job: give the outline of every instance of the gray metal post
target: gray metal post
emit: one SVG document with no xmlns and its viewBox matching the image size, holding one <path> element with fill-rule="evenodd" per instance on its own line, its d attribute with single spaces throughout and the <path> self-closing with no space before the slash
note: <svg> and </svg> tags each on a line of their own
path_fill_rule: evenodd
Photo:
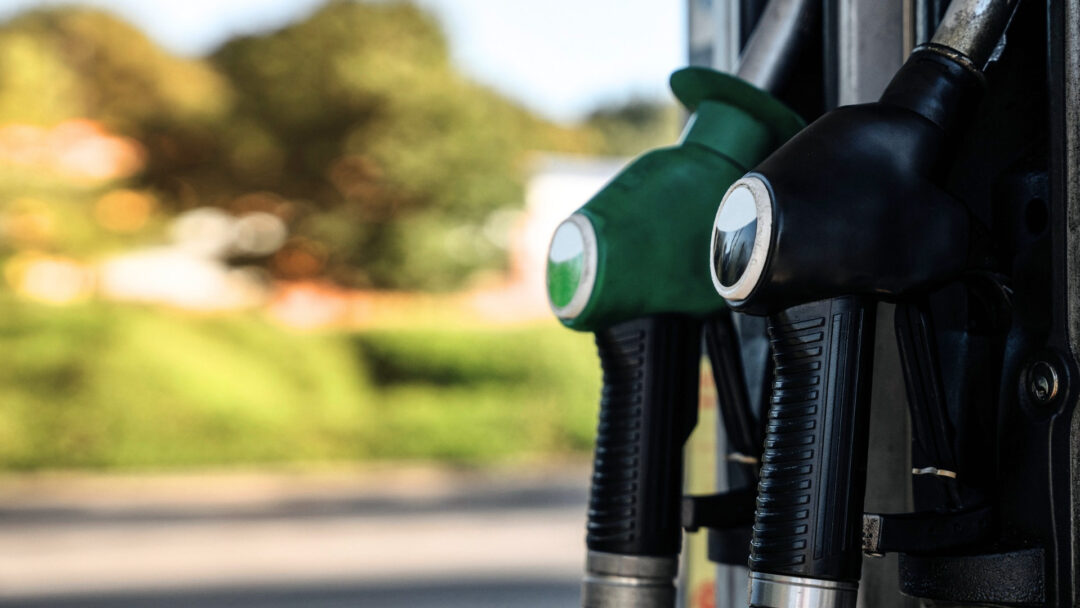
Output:
<svg viewBox="0 0 1080 608">
<path fill-rule="evenodd" d="M 734 72 L 739 56 L 739 44 L 740 38 L 738 2 L 734 0 L 687 0 L 689 63 L 713 68 L 728 73 Z"/>
<path fill-rule="evenodd" d="M 910 479 L 910 428 L 902 374 L 893 326 L 893 305 L 879 305 L 876 328 L 870 432 L 870 443 L 865 510 L 873 512 L 903 512 L 912 510 L 912 495 Z M 844 105 L 876 101 L 896 71 L 902 64 L 911 45 L 910 4 L 901 0 L 838 0 L 837 17 L 838 103 Z M 919 603 L 899 593 L 897 556 L 891 555 L 882 558 L 864 558 L 858 605 L 870 608 L 915 608 Z"/>
<path fill-rule="evenodd" d="M 1065 191 L 1067 213 L 1066 230 L 1066 291 L 1068 300 L 1071 304 L 1067 310 L 1069 342 L 1073 357 L 1080 357 L 1080 0 L 1067 0 L 1063 5 L 1065 34 L 1064 39 L 1064 84 L 1065 162 L 1066 166 Z M 1073 513 L 1071 528 L 1073 533 L 1071 551 L 1073 572 L 1080 572 L 1080 463 L 1080 416 L 1074 415 L 1071 432 L 1072 483 L 1070 488 Z M 1072 604 L 1080 605 L 1080 586 L 1074 578 Z"/>
</svg>

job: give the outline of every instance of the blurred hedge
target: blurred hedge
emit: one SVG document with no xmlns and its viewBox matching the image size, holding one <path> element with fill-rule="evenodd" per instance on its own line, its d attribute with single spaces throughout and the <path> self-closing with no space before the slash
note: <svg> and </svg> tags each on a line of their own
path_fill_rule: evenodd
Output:
<svg viewBox="0 0 1080 608">
<path fill-rule="evenodd" d="M 353 461 L 371 459 L 438 459 L 468 463 L 542 456 L 588 450 L 594 430 L 599 374 L 590 337 L 547 325 L 506 329 L 425 328 L 308 335 L 292 333 L 255 318 L 200 318 L 141 308 L 95 305 L 56 309 L 6 302 L 0 303 L 0 466 L 9 470 L 53 468 L 167 468 L 193 466 Z"/>
<path fill-rule="evenodd" d="M 576 334 L 560 327 L 546 326 L 511 329 L 440 329 L 422 328 L 373 331 L 357 334 L 352 338 L 380 396 L 376 418 L 385 422 L 387 431 L 371 438 L 375 456 L 389 457 L 432 457 L 466 460 L 483 451 L 492 456 L 531 452 L 550 453 L 590 449 L 595 432 L 595 409 L 599 392 L 599 367 L 590 335 Z"/>
</svg>

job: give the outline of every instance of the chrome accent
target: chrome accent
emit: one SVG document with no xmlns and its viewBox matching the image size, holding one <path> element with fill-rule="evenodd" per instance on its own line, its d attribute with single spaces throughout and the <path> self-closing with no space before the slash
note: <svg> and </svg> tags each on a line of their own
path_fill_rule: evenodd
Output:
<svg viewBox="0 0 1080 608">
<path fill-rule="evenodd" d="M 736 76 L 762 90 L 773 93 L 786 82 L 808 35 L 812 33 L 821 3 L 811 0 L 771 0 L 764 10 L 740 57 Z"/>
<path fill-rule="evenodd" d="M 969 58 L 977 70 L 982 70 L 993 53 L 1008 23 L 1017 4 L 1017 0 L 952 0 L 940 24 L 934 34 L 931 43 L 944 46 L 959 52 Z"/>
<path fill-rule="evenodd" d="M 944 56 L 954 61 L 959 64 L 964 68 L 978 76 L 981 79 L 985 78 L 980 68 L 976 65 L 972 59 L 964 54 L 949 47 L 931 42 L 919 45 L 915 49 L 912 53 L 925 52 L 933 52 Z"/>
<path fill-rule="evenodd" d="M 589 551 L 586 560 L 586 572 L 582 586 L 582 608 L 674 608 L 676 595 L 673 580 L 678 570 L 677 558 L 622 555 L 603 552 Z"/>
<path fill-rule="evenodd" d="M 873 557 L 883 557 L 885 553 L 880 550 L 880 538 L 883 519 L 881 515 L 868 513 L 863 515 L 862 536 L 862 549 L 864 554 Z"/>
<path fill-rule="evenodd" d="M 746 268 L 737 281 L 729 286 L 721 284 L 714 261 L 715 257 L 716 238 L 710 238 L 709 266 L 713 284 L 718 293 L 727 300 L 740 301 L 749 296 L 762 278 L 771 246 L 773 215 L 771 194 L 763 179 L 754 175 L 747 175 L 734 182 L 726 192 L 718 209 L 714 225 L 719 220 L 725 204 L 733 193 L 740 188 L 748 190 L 754 201 L 757 222 L 751 256 Z"/>
<path fill-rule="evenodd" d="M 628 555 L 595 551 L 588 551 L 586 561 L 586 570 L 592 573 L 630 577 L 659 578 L 672 578 L 677 572 L 677 562 L 674 558 Z"/>
<path fill-rule="evenodd" d="M 858 583 L 752 572 L 750 577 L 749 590 L 751 608 L 855 608 L 858 594 Z"/>
<path fill-rule="evenodd" d="M 734 462 L 742 464 L 755 465 L 759 464 L 759 459 L 752 456 L 750 456 L 737 452 L 733 452 L 726 455 L 726 460 L 730 462 Z"/>
<path fill-rule="evenodd" d="M 872 102 L 878 100 L 896 71 L 904 61 L 903 3 L 894 1 L 836 0 L 837 87 L 835 100 L 838 106 Z"/>
<path fill-rule="evenodd" d="M 1025 374 L 1030 398 L 1038 405 L 1047 405 L 1052 403 L 1059 394 L 1061 383 L 1059 374 L 1051 362 L 1043 360 L 1034 362 L 1027 370 Z"/>
<path fill-rule="evenodd" d="M 565 224 L 571 224 L 579 229 L 584 243 L 583 249 L 585 258 L 583 276 L 571 300 L 564 307 L 557 307 L 549 302 L 553 312 L 559 319 L 574 319 L 583 311 L 591 298 L 598 272 L 598 242 L 594 227 L 589 219 L 576 211 L 557 227 L 552 239 L 553 244 L 560 228 Z"/>
<path fill-rule="evenodd" d="M 932 475 L 954 479 L 957 479 L 957 474 L 951 470 L 941 469 L 934 467 L 926 467 L 922 468 L 912 468 L 912 475 Z"/>
</svg>

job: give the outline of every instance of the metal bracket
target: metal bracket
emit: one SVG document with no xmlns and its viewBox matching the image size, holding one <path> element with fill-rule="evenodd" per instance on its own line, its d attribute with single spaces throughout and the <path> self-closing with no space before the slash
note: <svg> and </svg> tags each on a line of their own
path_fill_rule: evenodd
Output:
<svg viewBox="0 0 1080 608">
<path fill-rule="evenodd" d="M 990 506 L 951 512 L 926 512 L 895 514 L 863 514 L 863 553 L 872 556 L 882 556 L 887 553 L 894 552 L 914 555 L 935 553 L 957 549 L 987 539 L 991 533 L 993 514 Z"/>
<path fill-rule="evenodd" d="M 912 468 L 912 475 L 931 475 L 953 479 L 957 479 L 957 474 L 953 471 L 941 468 L 933 467 L 925 467 L 921 468 Z"/>
<path fill-rule="evenodd" d="M 753 524 L 757 492 L 757 487 L 748 487 L 723 493 L 700 496 L 684 496 L 682 502 L 681 519 L 683 528 L 691 533 L 701 528 L 718 529 L 729 529 L 749 526 Z"/>
</svg>

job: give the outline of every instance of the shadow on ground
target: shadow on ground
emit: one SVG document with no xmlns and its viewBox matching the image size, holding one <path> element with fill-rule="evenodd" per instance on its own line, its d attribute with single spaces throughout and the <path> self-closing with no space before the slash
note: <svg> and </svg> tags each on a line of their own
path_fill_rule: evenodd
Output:
<svg viewBox="0 0 1080 608">
<path fill-rule="evenodd" d="M 341 607 L 404 608 L 561 608 L 574 605 L 580 600 L 578 584 L 564 580 L 538 581 L 476 579 L 452 581 L 421 581 L 371 585 L 298 585 L 265 587 L 233 587 L 206 589 L 96 594 L 85 594 L 0 600 L 0 606 L 26 608 L 177 608 L 185 607 L 216 608 L 337 608 Z"/>
<path fill-rule="evenodd" d="M 355 516 L 397 518 L 454 512 L 485 513 L 492 514 L 522 509 L 546 509 L 579 507 L 587 502 L 587 490 L 576 478 L 572 483 L 562 482 L 533 487 L 474 487 L 460 493 L 424 500 L 379 496 L 343 496 L 324 498 L 300 497 L 281 498 L 249 505 L 223 507 L 216 504 L 199 507 L 185 506 L 181 507 L 155 506 L 123 507 L 34 505 L 30 507 L 0 505 L 0 521 L 4 526 L 13 525 L 85 526 L 90 525 L 158 526 L 171 523 L 192 522 L 218 523 L 264 521 L 287 519 L 296 521 Z"/>
</svg>

